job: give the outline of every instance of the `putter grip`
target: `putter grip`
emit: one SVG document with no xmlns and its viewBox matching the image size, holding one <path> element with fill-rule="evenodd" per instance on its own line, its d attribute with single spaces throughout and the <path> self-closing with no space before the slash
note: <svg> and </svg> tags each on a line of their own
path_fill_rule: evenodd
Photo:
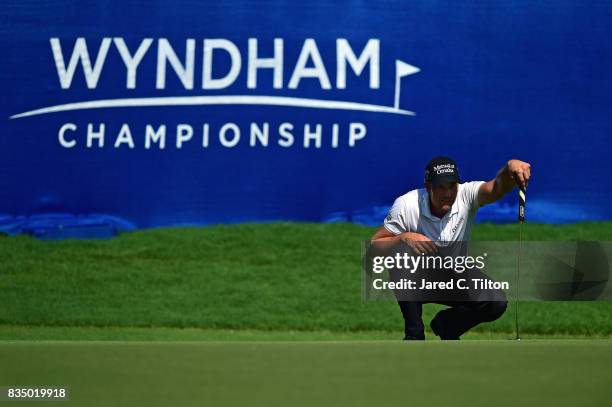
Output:
<svg viewBox="0 0 612 407">
<path fill-rule="evenodd" d="M 519 188 L 519 209 L 518 218 L 519 222 L 524 222 L 525 220 L 525 213 L 526 193 L 526 188 L 521 186 Z"/>
</svg>

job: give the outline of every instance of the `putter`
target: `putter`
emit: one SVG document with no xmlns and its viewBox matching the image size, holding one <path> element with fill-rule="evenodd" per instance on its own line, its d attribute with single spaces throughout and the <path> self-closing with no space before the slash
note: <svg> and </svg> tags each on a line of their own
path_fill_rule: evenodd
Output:
<svg viewBox="0 0 612 407">
<path fill-rule="evenodd" d="M 522 230 L 525 219 L 526 188 L 527 187 L 519 186 L 519 211 L 518 215 L 519 227 L 519 243 L 518 258 L 516 276 L 515 311 L 515 327 L 516 335 L 515 339 L 520 341 L 519 320 L 519 299 L 520 277 L 521 256 L 522 246 Z"/>
</svg>

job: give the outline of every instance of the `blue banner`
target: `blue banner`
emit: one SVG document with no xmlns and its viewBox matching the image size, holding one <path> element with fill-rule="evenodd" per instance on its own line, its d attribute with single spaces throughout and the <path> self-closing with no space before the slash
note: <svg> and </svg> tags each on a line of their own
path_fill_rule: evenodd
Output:
<svg viewBox="0 0 612 407">
<path fill-rule="evenodd" d="M 30 220 L 70 219 L 76 224 L 96 216 L 115 220 L 122 228 L 283 220 L 382 223 L 386 210 L 397 196 L 422 185 L 424 166 L 431 157 L 442 154 L 456 158 L 463 180 L 489 180 L 508 159 L 519 158 L 532 163 L 533 177 L 528 190 L 527 220 L 534 222 L 568 222 L 612 219 L 610 176 L 612 172 L 609 111 L 612 104 L 611 2 L 529 1 L 459 3 L 447 1 L 326 2 L 238 1 L 213 3 L 197 2 L 52 1 L 39 3 L 5 1 L 0 26 L 3 55 L 0 74 L 2 84 L 0 154 L 0 224 L 13 231 Z M 480 221 L 516 221 L 517 195 L 512 193 L 501 202 L 481 209 Z"/>
</svg>

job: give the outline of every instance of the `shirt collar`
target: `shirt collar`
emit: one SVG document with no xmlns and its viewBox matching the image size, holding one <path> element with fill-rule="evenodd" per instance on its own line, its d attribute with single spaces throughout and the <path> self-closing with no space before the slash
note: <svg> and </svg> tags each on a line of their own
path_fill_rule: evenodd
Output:
<svg viewBox="0 0 612 407">
<path fill-rule="evenodd" d="M 459 193 L 458 193 L 456 198 L 450 210 L 443 218 L 439 218 L 431 213 L 430 208 L 429 200 L 429 196 L 428 192 L 426 188 L 423 189 L 423 194 L 421 194 L 420 205 L 421 213 L 425 216 L 432 220 L 437 221 L 446 218 L 444 217 L 449 217 L 455 214 L 459 211 L 458 205 Z"/>
</svg>

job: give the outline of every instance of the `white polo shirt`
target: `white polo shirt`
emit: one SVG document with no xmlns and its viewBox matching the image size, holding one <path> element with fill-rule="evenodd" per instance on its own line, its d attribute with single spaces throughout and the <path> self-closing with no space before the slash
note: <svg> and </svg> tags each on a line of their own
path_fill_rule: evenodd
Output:
<svg viewBox="0 0 612 407">
<path fill-rule="evenodd" d="M 384 227 L 395 236 L 405 232 L 413 232 L 423 234 L 433 241 L 438 242 L 442 245 L 447 242 L 469 241 L 476 213 L 478 208 L 478 190 L 485 181 L 474 181 L 458 185 L 457 197 L 450 210 L 442 219 L 431 214 L 427 189 L 416 189 L 405 194 L 396 199 L 384 222 Z"/>
</svg>

